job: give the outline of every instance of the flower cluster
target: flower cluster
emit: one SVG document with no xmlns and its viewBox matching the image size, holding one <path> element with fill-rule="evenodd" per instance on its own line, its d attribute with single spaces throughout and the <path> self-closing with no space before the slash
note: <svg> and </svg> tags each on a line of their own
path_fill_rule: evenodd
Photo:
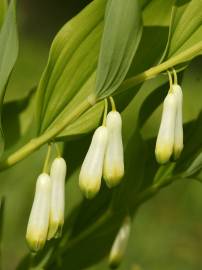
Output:
<svg viewBox="0 0 202 270">
<path fill-rule="evenodd" d="M 50 174 L 44 173 L 40 174 L 37 180 L 36 184 L 36 188 L 35 195 L 29 219 L 27 229 L 26 238 L 29 246 L 31 250 L 36 252 L 43 248 L 45 244 L 46 240 L 49 240 L 54 237 L 56 238 L 60 236 L 64 222 L 64 206 L 65 202 L 64 189 L 66 173 L 66 163 L 64 159 L 60 157 L 54 160 L 51 167 Z"/>
<path fill-rule="evenodd" d="M 79 185 L 84 194 L 88 198 L 93 198 L 100 190 L 102 175 L 108 187 L 113 187 L 117 185 L 123 177 L 124 173 L 124 159 L 123 154 L 122 131 L 122 121 L 121 116 L 116 110 L 112 110 L 112 111 L 108 113 L 105 123 L 101 126 L 96 129 L 93 136 L 90 146 L 83 163 L 81 169 L 79 177 Z"/>
<path fill-rule="evenodd" d="M 182 110 L 182 102 L 183 96 L 181 87 L 177 84 L 171 84 L 171 87 L 164 101 L 163 106 L 163 110 L 161 122 L 159 131 L 156 143 L 155 155 L 158 162 L 162 164 L 166 163 L 172 156 L 174 160 L 178 159 L 180 155 L 183 148 L 183 133 Z"/>
<path fill-rule="evenodd" d="M 114 100 L 110 97 L 113 110 L 107 113 L 108 105 L 107 100 L 105 100 L 105 108 L 102 126 L 99 126 L 94 132 L 91 143 L 80 170 L 79 181 L 79 185 L 85 196 L 90 199 L 94 197 L 99 191 L 101 186 L 102 176 L 109 188 L 116 186 L 124 176 L 124 156 L 122 138 L 122 121 L 120 113 L 116 110 Z M 51 166 L 49 175 L 46 170 L 37 178 L 35 195 L 31 211 L 27 228 L 26 238 L 31 250 L 36 251 L 40 250 L 45 244 L 46 240 L 59 237 L 64 223 L 65 193 L 66 161 L 60 157 L 54 159 Z M 180 155 L 183 148 L 183 136 L 182 107 L 183 97 L 181 87 L 175 82 L 173 85 L 170 73 L 170 89 L 163 103 L 163 110 L 161 122 L 157 139 L 155 152 L 157 161 L 162 164 L 166 163 L 172 157 L 176 160 Z M 115 240 L 110 253 L 109 262 L 111 266 L 118 265 L 125 251 L 130 231 L 131 222 L 130 218 L 126 218 Z M 49 153 L 47 156 L 45 164 L 49 164 Z"/>
</svg>

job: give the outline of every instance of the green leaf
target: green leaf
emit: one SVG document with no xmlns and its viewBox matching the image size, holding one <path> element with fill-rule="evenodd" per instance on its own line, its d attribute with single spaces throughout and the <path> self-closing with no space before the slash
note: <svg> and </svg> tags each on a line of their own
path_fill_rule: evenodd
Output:
<svg viewBox="0 0 202 270">
<path fill-rule="evenodd" d="M 93 90 L 93 86 L 95 82 L 95 70 L 97 65 L 97 61 L 103 24 L 104 9 L 106 4 L 106 0 L 95 0 L 64 26 L 59 32 L 55 38 L 51 47 L 48 63 L 40 82 L 37 92 L 37 116 L 38 132 L 41 133 L 43 132 L 52 125 L 52 126 L 67 114 L 81 102 L 87 98 Z"/>
<path fill-rule="evenodd" d="M 165 54 L 163 59 L 167 59 L 176 55 L 192 47 L 202 43 L 202 12 L 200 12 L 202 9 L 202 4 L 201 0 L 194 0 L 190 1 L 180 0 L 176 0 L 174 6 L 173 5 L 172 17 L 168 42 Z M 185 58 L 184 61 L 191 60 Z M 202 44 L 201 49 L 200 53 L 202 53 Z M 197 55 L 193 55 L 192 59 L 193 58 Z"/>
<path fill-rule="evenodd" d="M 151 0 L 146 2 L 146 7 L 144 4 L 145 9 L 143 15 L 143 17 L 144 25 L 149 26 L 169 26 L 170 22 L 171 12 L 174 0 L 166 0 L 168 1 L 160 0 Z M 157 13 L 158 15 L 158 16 L 156 15 Z"/>
<path fill-rule="evenodd" d="M 141 40 L 140 45 L 136 54 L 133 61 L 134 62 L 131 66 L 127 76 L 131 76 L 146 69 L 147 68 L 156 63 L 161 56 L 165 46 L 167 38 L 168 27 L 155 26 L 149 27 L 148 26 L 143 28 L 143 35 Z M 97 126 L 100 121 L 104 104 L 101 102 L 91 108 L 88 112 L 85 113 L 85 118 L 82 116 L 69 126 L 60 134 L 58 135 L 57 139 L 61 140 L 66 139 L 70 136 L 75 136 L 86 133 L 92 130 Z M 117 107 L 121 112 L 124 109 L 141 87 L 139 86 L 128 91 L 120 95 L 115 96 Z M 93 81 L 88 83 L 85 88 L 85 91 L 87 91 L 94 88 L 94 78 Z M 152 39 L 154 34 L 160 38 L 162 42 L 160 43 L 156 40 Z M 70 112 L 72 108 L 77 105 L 74 103 L 68 111 Z M 142 59 L 146 53 L 147 57 L 143 62 Z M 165 10 L 162 7 L 161 11 L 164 15 Z M 152 13 L 148 20 L 152 21 Z M 151 47 L 147 46 L 150 41 Z M 151 10 L 152 9 L 153 5 L 150 5 Z M 90 130 L 89 127 L 93 128 Z M 164 21 L 162 23 L 164 26 Z M 68 107 L 71 105 L 69 103 Z"/>
<path fill-rule="evenodd" d="M 96 70 L 100 44 L 103 27 L 101 21 L 103 20 L 105 4 L 103 2 L 96 0 L 77 16 L 63 27 L 54 40 L 52 45 L 48 63 L 37 91 L 37 115 L 38 129 L 39 133 L 43 133 L 47 128 L 52 128 L 70 113 L 76 107 L 91 94 L 95 91 Z M 144 29 L 142 41 L 134 58 L 134 63 L 132 64 L 127 76 L 131 76 L 153 65 L 161 56 L 166 43 L 168 28 L 165 23 L 163 14 L 167 11 L 162 2 L 162 7 L 160 11 L 162 22 L 158 22 L 159 26 L 147 26 L 154 20 L 155 16 L 151 11 L 153 8 L 152 2 L 143 12 L 147 12 L 147 25 Z M 58 135 L 56 139 L 60 140 L 69 139 L 73 137 L 85 134 L 93 129 L 99 124 L 103 109 L 103 102 L 94 106 L 89 110 L 85 114 L 75 121 Z M 121 95 L 116 98 L 117 107 L 122 111 L 134 95 L 139 90 L 139 86 Z M 85 31 L 90 33 L 83 39 L 83 32 L 80 30 L 79 25 L 85 25 Z M 77 46 L 72 56 L 71 52 L 72 48 L 69 44 L 69 42 Z M 95 22 L 100 15 L 100 26 L 95 26 Z M 90 15 L 92 22 L 88 24 L 84 23 Z M 162 41 L 161 43 L 151 38 L 155 35 Z M 142 57 L 147 53 L 146 61 L 142 61 Z M 66 62 L 65 65 L 60 67 L 63 58 Z M 75 29 L 73 36 L 69 30 L 70 28 Z M 93 50 L 90 48 L 94 41 Z M 75 41 L 80 38 L 80 43 Z M 55 79 L 56 85 L 52 85 Z M 152 47 L 148 46 L 149 41 Z"/>
<path fill-rule="evenodd" d="M 183 100 L 184 116 L 184 121 L 187 122 L 197 118 L 199 114 L 202 109 L 202 101 L 201 103 L 202 97 L 202 90 L 201 92 L 202 79 L 201 75 L 202 71 L 202 67 L 201 63 L 202 59 L 202 56 L 199 56 L 193 60 L 186 69 L 183 74 L 182 84 L 181 85 L 183 90 L 184 102 Z"/>
<path fill-rule="evenodd" d="M 8 6 L 7 0 L 0 0 L 0 30 L 3 23 L 7 9 L 7 4 Z"/>
<path fill-rule="evenodd" d="M 17 58 L 18 54 L 18 38 L 16 24 L 15 2 L 15 0 L 14 0 L 10 3 L 7 14 L 5 18 L 4 23 L 1 29 L 0 36 L 0 113 L 2 110 L 2 106 L 8 80 L 13 68 Z M 0 156 L 2 155 L 4 147 L 3 130 L 2 132 L 1 122 L 0 125 L 1 132 L 0 139 Z"/>
<path fill-rule="evenodd" d="M 96 84 L 96 94 L 99 98 L 103 98 L 113 93 L 120 85 L 124 79 L 129 69 L 139 44 L 141 38 L 142 30 L 141 12 L 137 0 L 128 0 L 124 1 L 120 0 L 109 0 L 105 16 L 104 28 L 103 32 L 100 52 L 97 71 Z"/>
</svg>

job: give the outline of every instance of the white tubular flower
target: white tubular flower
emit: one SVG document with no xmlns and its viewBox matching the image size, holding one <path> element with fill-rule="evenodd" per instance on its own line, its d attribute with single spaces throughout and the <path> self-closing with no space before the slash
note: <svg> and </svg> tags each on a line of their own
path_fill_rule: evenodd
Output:
<svg viewBox="0 0 202 270">
<path fill-rule="evenodd" d="M 30 249 L 36 252 L 43 248 L 47 238 L 47 235 L 49 223 L 50 204 L 51 186 L 51 181 L 49 175 L 45 173 L 42 173 L 37 179 L 35 195 L 30 215 L 27 228 L 26 238 Z"/>
<path fill-rule="evenodd" d="M 111 111 L 107 116 L 106 122 L 106 126 L 108 130 L 108 140 L 105 157 L 104 162 L 104 170 L 103 175 L 108 187 L 112 187 L 117 185 L 120 181 L 122 178 L 124 174 L 124 157 L 123 153 L 122 132 L 122 121 L 120 113 L 116 111 Z"/>
<path fill-rule="evenodd" d="M 51 167 L 50 174 L 52 188 L 51 189 L 51 197 L 50 216 L 49 227 L 48 236 L 48 240 L 49 240 L 53 237 L 57 238 L 61 235 L 62 229 L 64 222 L 65 197 L 65 189 L 66 167 L 66 163 L 64 159 L 60 157 L 55 159 L 54 160 Z"/>
<path fill-rule="evenodd" d="M 126 250 L 131 229 L 131 219 L 128 217 L 126 217 L 123 224 L 118 233 L 115 239 L 110 252 L 109 259 L 109 263 L 110 267 L 115 268 L 119 266 L 120 262 L 121 262 Z"/>
<path fill-rule="evenodd" d="M 178 159 L 182 151 L 183 147 L 183 125 L 182 114 L 183 96 L 182 90 L 180 86 L 176 84 L 174 84 L 172 88 L 173 89 L 173 93 L 176 95 L 177 103 L 177 109 L 176 116 L 175 129 L 174 146 L 173 153 L 174 159 Z"/>
<path fill-rule="evenodd" d="M 176 114 L 177 108 L 177 100 L 175 94 L 172 93 L 174 92 L 169 92 L 166 97 L 163 104 L 163 110 L 161 122 L 159 131 L 156 143 L 156 146 L 155 153 L 157 161 L 162 164 L 166 163 L 170 158 L 173 152 L 174 143 L 175 131 Z"/>
<path fill-rule="evenodd" d="M 106 149 L 107 139 L 108 135 L 107 128 L 103 126 L 100 127 L 95 130 L 90 146 L 83 163 L 81 169 L 79 177 L 79 185 L 84 194 L 87 198 L 93 198 L 98 192 L 100 188 L 102 175 L 103 166 L 105 150 Z"/>
</svg>

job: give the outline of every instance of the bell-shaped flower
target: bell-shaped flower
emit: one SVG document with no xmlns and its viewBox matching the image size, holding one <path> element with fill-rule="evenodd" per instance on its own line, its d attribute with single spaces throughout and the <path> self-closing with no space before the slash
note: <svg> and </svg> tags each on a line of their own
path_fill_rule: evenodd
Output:
<svg viewBox="0 0 202 270">
<path fill-rule="evenodd" d="M 182 151 L 183 147 L 183 125 L 182 114 L 183 96 L 182 90 L 180 86 L 176 84 L 175 83 L 172 87 L 173 92 L 176 97 L 177 101 L 177 109 L 176 114 L 175 131 L 174 142 L 173 155 L 174 159 L 178 159 Z"/>
<path fill-rule="evenodd" d="M 108 135 L 107 129 L 104 125 L 100 127 L 95 130 L 90 146 L 83 163 L 81 169 L 79 177 L 79 185 L 84 194 L 87 198 L 93 198 L 98 192 L 100 188 L 102 175 L 104 158 L 107 141 Z"/>
<path fill-rule="evenodd" d="M 47 238 L 48 229 L 49 223 L 50 205 L 51 185 L 51 181 L 49 175 L 45 173 L 42 173 L 37 179 L 35 195 L 30 215 L 28 223 L 26 235 L 26 239 L 31 250 L 32 250 L 36 252 L 43 248 Z"/>
<path fill-rule="evenodd" d="M 131 228 L 131 221 L 130 217 L 126 217 L 115 239 L 112 246 L 109 256 L 109 263 L 110 267 L 114 268 L 118 267 L 121 262 L 126 250 L 130 234 Z"/>
<path fill-rule="evenodd" d="M 49 223 L 48 240 L 52 238 L 53 237 L 57 238 L 61 235 L 62 229 L 64 222 L 65 197 L 65 189 L 66 167 L 66 163 L 64 159 L 60 157 L 55 159 L 54 159 L 53 163 L 52 163 L 50 172 L 51 184 L 51 193 L 50 214 L 50 219 Z"/>
<path fill-rule="evenodd" d="M 170 158 L 173 152 L 175 133 L 176 114 L 177 108 L 177 100 L 175 95 L 171 90 L 167 95 L 164 101 L 163 106 L 163 110 L 161 122 L 159 131 L 156 143 L 156 146 L 155 153 L 157 161 L 162 164 L 166 163 Z"/>
<path fill-rule="evenodd" d="M 106 121 L 106 126 L 108 130 L 108 140 L 107 145 L 104 162 L 104 166 L 103 175 L 108 187 L 112 187 L 115 186 L 119 183 L 122 178 L 124 174 L 124 156 L 123 152 L 122 133 L 122 121 L 120 113 L 116 111 L 112 111 L 108 113 Z"/>
</svg>

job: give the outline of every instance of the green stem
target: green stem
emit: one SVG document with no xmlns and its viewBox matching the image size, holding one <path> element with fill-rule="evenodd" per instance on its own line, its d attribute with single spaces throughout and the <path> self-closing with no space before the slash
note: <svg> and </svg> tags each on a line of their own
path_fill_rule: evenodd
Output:
<svg viewBox="0 0 202 270">
<path fill-rule="evenodd" d="M 169 81 L 170 89 L 169 89 L 172 93 L 172 84 L 173 86 L 172 76 L 170 72 L 171 71 L 167 71 L 168 77 L 169 77 Z"/>
<path fill-rule="evenodd" d="M 108 102 L 106 98 L 105 99 L 105 104 L 103 118 L 102 125 L 105 126 L 106 126 L 106 120 L 108 109 Z"/>
<path fill-rule="evenodd" d="M 139 74 L 135 76 L 124 81 L 120 87 L 120 89 L 118 93 L 120 93 L 133 87 L 144 81 L 154 77 L 158 74 L 183 62 L 185 62 L 191 59 L 202 51 L 202 41 L 188 49 L 182 52 L 177 55 L 172 57 L 166 61 Z"/>
<path fill-rule="evenodd" d="M 109 97 L 111 103 L 112 111 L 116 111 L 116 107 L 115 102 L 112 96 Z"/>
<path fill-rule="evenodd" d="M 57 155 L 57 157 L 60 158 L 61 156 L 61 152 L 59 147 L 57 143 L 55 142 L 54 141 L 54 145 Z"/>
<path fill-rule="evenodd" d="M 176 71 L 173 67 L 172 69 L 174 77 L 174 84 L 178 84 L 178 80 Z"/>
<path fill-rule="evenodd" d="M 49 164 L 51 152 L 51 143 L 49 143 L 48 146 L 48 148 L 44 164 L 43 171 L 45 173 L 49 173 Z"/>
<path fill-rule="evenodd" d="M 93 106 L 95 101 L 94 96 L 91 98 L 87 99 L 77 107 L 65 118 L 53 127 L 40 136 L 32 140 L 0 163 L 0 171 L 7 169 L 26 157 L 30 154 L 55 137 L 62 131 L 64 130 L 66 126 L 72 122 L 75 118 L 79 116 L 92 106 Z M 202 51 L 202 41 L 197 44 L 177 55 L 162 63 L 157 66 L 151 68 L 146 71 L 124 81 L 120 87 L 119 91 L 116 93 L 120 93 L 133 87 L 144 81 L 156 76 L 160 73 L 165 71 L 181 63 L 189 60 L 198 54 Z"/>
</svg>

